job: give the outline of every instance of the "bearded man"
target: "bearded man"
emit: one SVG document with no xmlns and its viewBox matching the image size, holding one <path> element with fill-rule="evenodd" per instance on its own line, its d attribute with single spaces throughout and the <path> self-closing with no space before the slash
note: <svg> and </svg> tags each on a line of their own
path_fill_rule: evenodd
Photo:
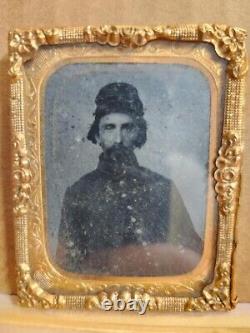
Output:
<svg viewBox="0 0 250 333">
<path fill-rule="evenodd" d="M 96 105 L 95 118 L 87 137 L 94 144 L 99 144 L 102 149 L 96 169 L 80 178 L 77 182 L 66 190 L 63 203 L 61 222 L 59 232 L 57 254 L 57 262 L 60 267 L 68 271 L 86 274 L 123 275 L 171 275 L 184 273 L 195 267 L 199 260 L 202 250 L 202 241 L 195 231 L 182 199 L 173 181 L 139 165 L 134 150 L 142 148 L 147 139 L 147 125 L 144 117 L 144 109 L 136 88 L 132 84 L 115 82 L 107 85 L 100 89 L 95 101 Z"/>
</svg>

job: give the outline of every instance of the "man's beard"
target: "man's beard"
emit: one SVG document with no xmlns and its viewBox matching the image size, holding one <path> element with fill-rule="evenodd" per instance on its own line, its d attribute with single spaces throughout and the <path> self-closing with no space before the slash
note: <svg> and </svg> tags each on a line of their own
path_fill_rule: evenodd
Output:
<svg viewBox="0 0 250 333">
<path fill-rule="evenodd" d="M 115 144 L 111 147 L 106 149 L 103 154 L 104 158 L 104 160 L 108 162 L 113 165 L 114 168 L 118 171 L 127 167 L 132 166 L 137 162 L 136 158 L 134 154 L 133 147 L 126 147 L 122 144 Z"/>
</svg>

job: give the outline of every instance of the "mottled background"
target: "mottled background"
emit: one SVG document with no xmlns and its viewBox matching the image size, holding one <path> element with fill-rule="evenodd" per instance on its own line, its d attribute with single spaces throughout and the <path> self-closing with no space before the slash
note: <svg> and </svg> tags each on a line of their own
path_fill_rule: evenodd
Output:
<svg viewBox="0 0 250 333">
<path fill-rule="evenodd" d="M 89 142 L 86 138 L 90 126 L 93 120 L 93 113 L 95 109 L 95 98 L 100 88 L 111 82 L 125 82 L 133 84 L 137 88 L 145 110 L 145 118 L 148 124 L 148 139 L 146 145 L 136 151 L 139 164 L 174 180 L 183 198 L 197 232 L 203 237 L 206 200 L 210 102 L 210 87 L 207 79 L 200 71 L 190 66 L 177 64 L 106 64 L 83 63 L 66 65 L 58 70 L 48 79 L 45 90 L 45 151 L 49 245 L 53 257 L 57 244 L 57 235 L 60 219 L 62 202 L 65 190 L 82 176 L 96 168 L 99 155 L 101 151 L 100 147 Z"/>
</svg>

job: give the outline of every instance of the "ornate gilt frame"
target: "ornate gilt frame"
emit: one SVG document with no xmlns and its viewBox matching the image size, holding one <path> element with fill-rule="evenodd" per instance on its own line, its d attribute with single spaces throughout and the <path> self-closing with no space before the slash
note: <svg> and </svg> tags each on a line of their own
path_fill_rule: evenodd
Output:
<svg viewBox="0 0 250 333">
<path fill-rule="evenodd" d="M 237 244 L 235 237 L 235 228 L 240 188 L 240 170 L 242 157 L 243 141 L 242 137 L 245 81 L 248 66 L 245 45 L 246 32 L 242 29 L 219 25 L 201 24 L 203 25 L 188 25 L 145 27 L 140 28 L 136 27 L 104 26 L 98 28 L 90 26 L 77 28 L 38 29 L 26 31 L 14 30 L 9 35 L 11 94 L 10 98 L 13 141 L 14 214 L 15 218 L 16 258 L 18 275 L 17 284 L 17 294 L 22 305 L 46 308 L 100 308 L 101 301 L 106 298 L 113 299 L 118 295 L 125 300 L 135 298 L 150 299 L 149 310 L 188 311 L 226 310 L 234 307 L 237 301 L 233 286 L 233 254 Z M 198 285 L 193 281 L 183 281 L 182 285 L 166 284 L 160 279 L 155 283 L 149 281 L 141 283 L 136 280 L 129 283 L 118 279 L 100 281 L 79 279 L 77 283 L 69 277 L 62 277 L 51 264 L 41 260 L 35 266 L 32 257 L 32 251 L 38 255 L 45 252 L 44 220 L 41 195 L 42 183 L 42 173 L 40 159 L 41 153 L 39 131 L 40 121 L 35 111 L 37 107 L 36 92 L 31 92 L 27 98 L 28 83 L 24 65 L 36 58 L 37 52 L 42 46 L 77 45 L 97 44 L 128 48 L 134 50 L 142 48 L 152 40 L 181 42 L 210 43 L 218 56 L 226 60 L 224 118 L 221 141 L 214 174 L 215 188 L 217 195 L 219 218 L 215 268 L 212 281 L 204 281 Z M 31 116 L 28 126 L 25 112 L 29 107 Z M 192 285 L 192 294 L 185 293 L 186 285 Z M 57 288 L 67 291 L 62 293 Z M 74 292 L 70 294 L 72 287 Z"/>
</svg>

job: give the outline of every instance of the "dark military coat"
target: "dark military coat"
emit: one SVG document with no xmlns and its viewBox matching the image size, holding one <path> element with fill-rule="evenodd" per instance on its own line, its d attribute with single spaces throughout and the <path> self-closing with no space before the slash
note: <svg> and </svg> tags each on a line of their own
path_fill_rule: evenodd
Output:
<svg viewBox="0 0 250 333">
<path fill-rule="evenodd" d="M 105 251 L 117 249 L 131 245 L 146 247 L 151 244 L 170 242 L 178 246 L 184 246 L 199 252 L 202 246 L 201 241 L 194 229 L 182 200 L 174 184 L 171 180 L 138 165 L 135 155 L 127 164 L 122 167 L 116 168 L 111 161 L 105 159 L 102 153 L 97 169 L 81 178 L 72 186 L 67 188 L 63 203 L 61 222 L 59 230 L 57 257 L 57 262 L 63 269 L 75 272 L 90 273 L 108 273 L 112 274 L 119 273 L 119 267 L 106 269 L 104 255 Z"/>
</svg>

